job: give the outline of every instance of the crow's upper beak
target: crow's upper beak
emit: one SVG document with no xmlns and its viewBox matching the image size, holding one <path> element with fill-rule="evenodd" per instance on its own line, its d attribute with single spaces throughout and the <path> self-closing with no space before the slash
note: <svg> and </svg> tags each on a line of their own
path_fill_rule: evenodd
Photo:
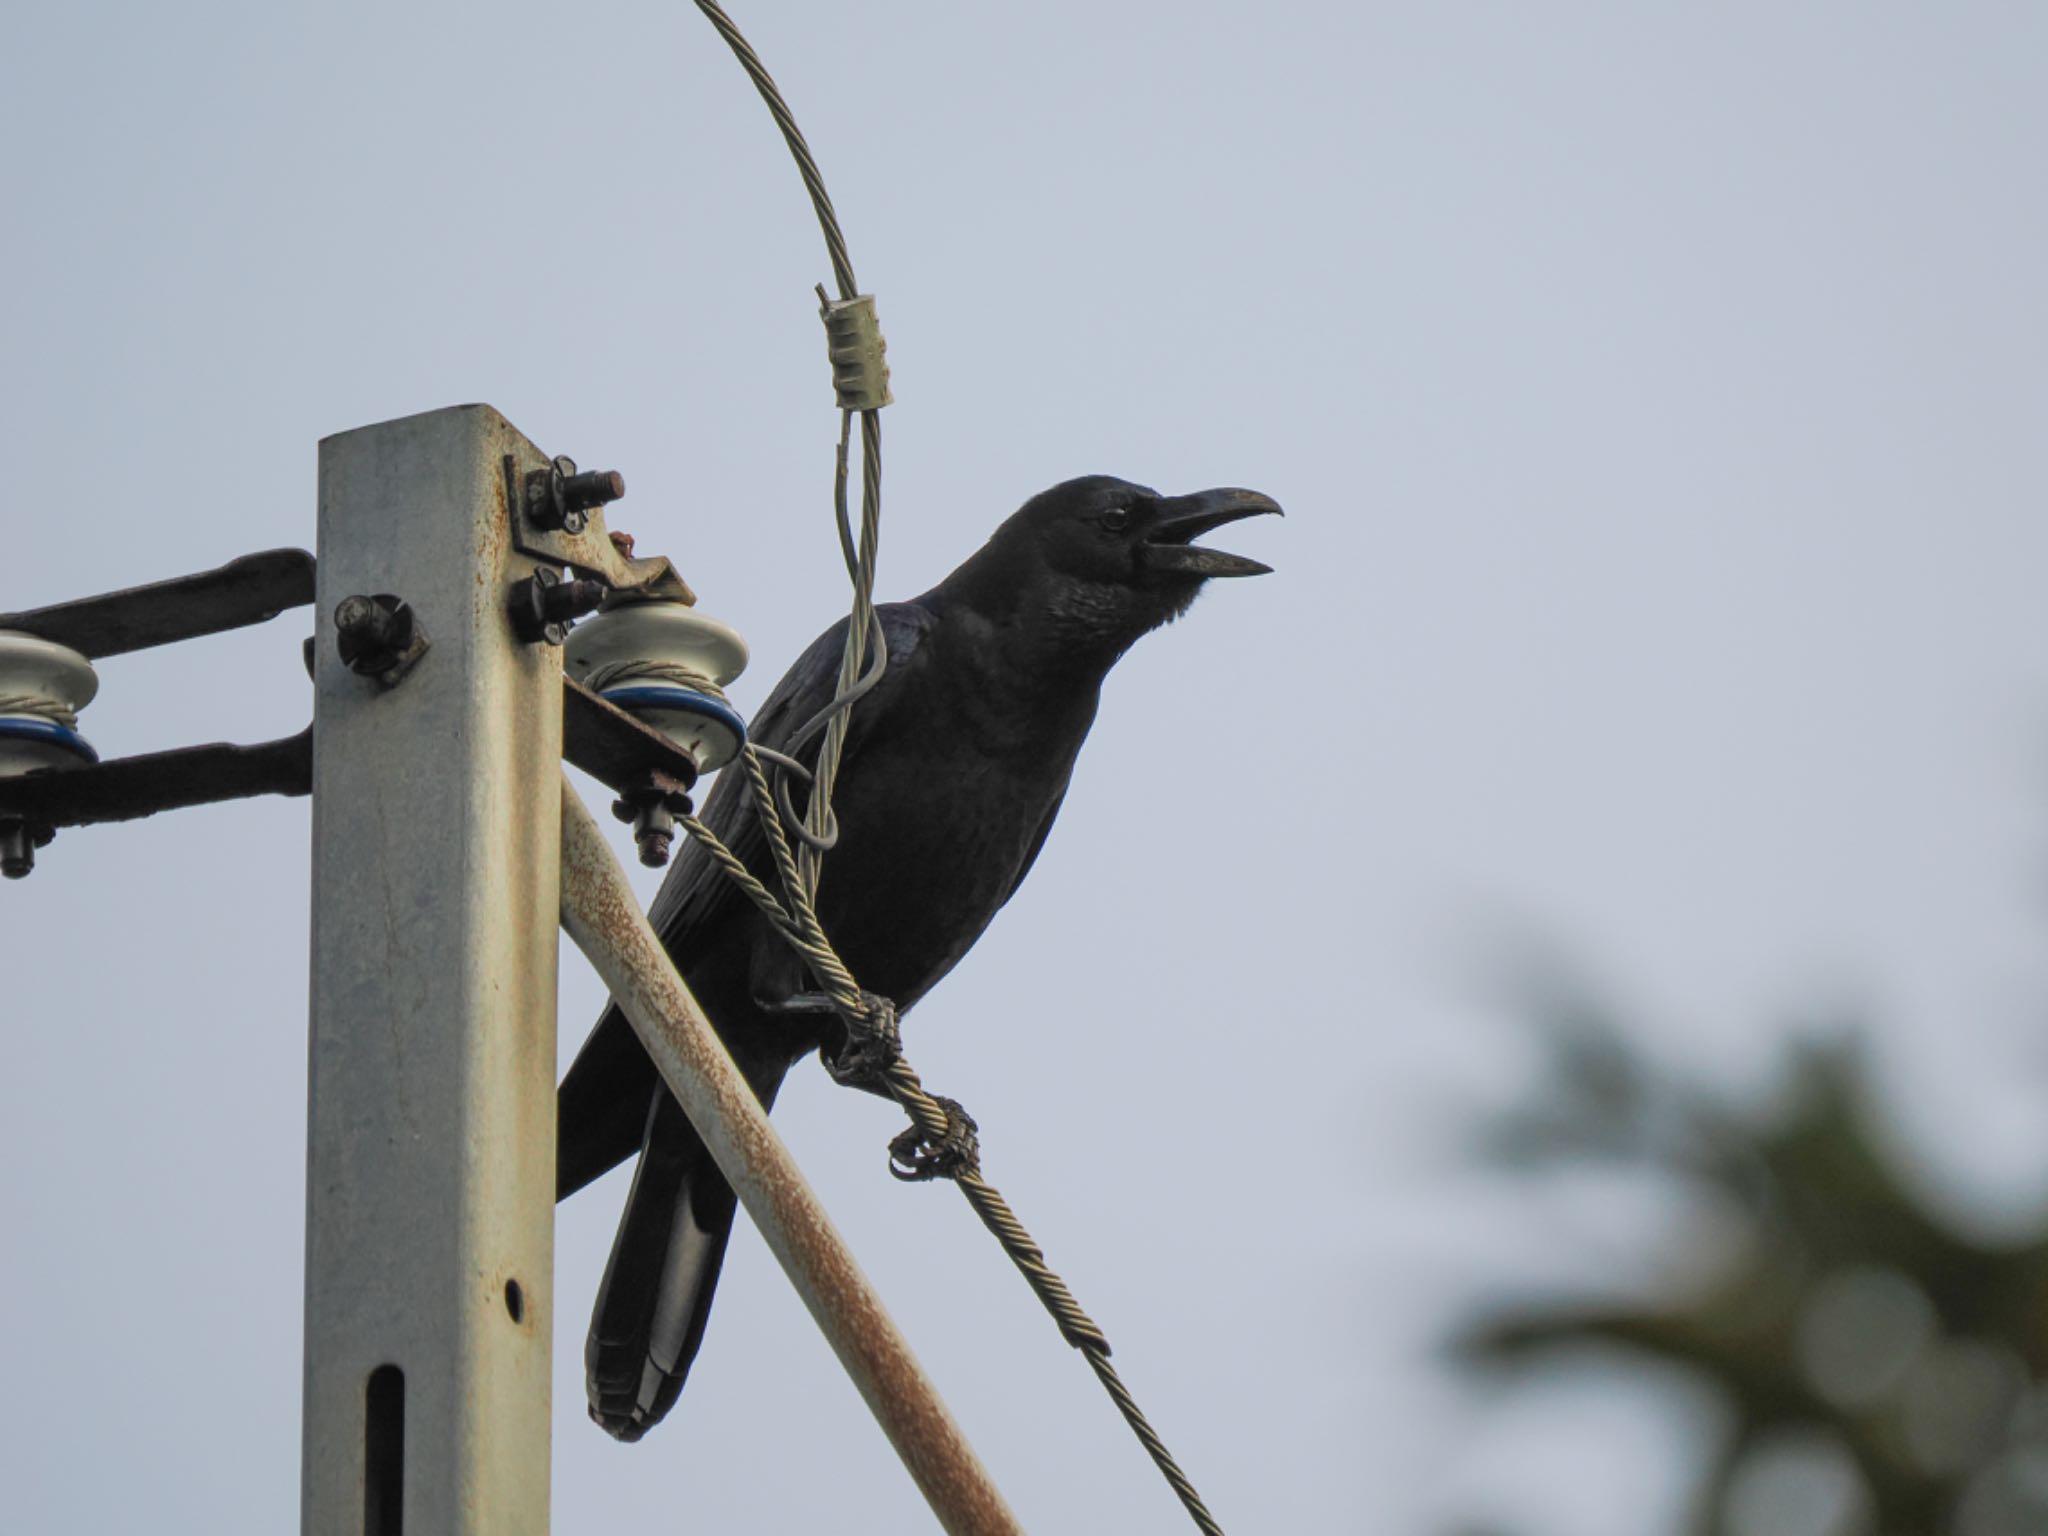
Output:
<svg viewBox="0 0 2048 1536">
<path fill-rule="evenodd" d="M 1281 507 L 1271 498 L 1251 490 L 1222 487 L 1162 501 L 1137 550 L 1137 561 L 1145 568 L 1203 577 L 1232 577 L 1270 573 L 1271 566 L 1223 551 L 1193 546 L 1190 541 L 1213 528 L 1251 516 L 1282 513 Z"/>
</svg>

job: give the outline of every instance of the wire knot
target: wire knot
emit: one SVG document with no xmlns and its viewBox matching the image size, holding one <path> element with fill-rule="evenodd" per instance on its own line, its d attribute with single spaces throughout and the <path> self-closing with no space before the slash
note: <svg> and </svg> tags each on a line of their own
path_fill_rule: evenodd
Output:
<svg viewBox="0 0 2048 1536">
<path fill-rule="evenodd" d="M 979 1173 L 978 1124 L 957 1100 L 932 1094 L 931 1101 L 945 1116 L 944 1129 L 935 1135 L 917 1121 L 889 1142 L 890 1172 L 903 1182 L 920 1182 L 940 1178 L 955 1180 Z"/>
<path fill-rule="evenodd" d="M 883 1092 L 889 1071 L 904 1058 L 896 1007 L 889 998 L 863 990 L 858 993 L 858 1002 L 850 1006 L 835 1005 L 845 1031 L 836 1051 L 829 1045 L 820 1048 L 820 1058 L 829 1075 L 838 1085 Z"/>
</svg>

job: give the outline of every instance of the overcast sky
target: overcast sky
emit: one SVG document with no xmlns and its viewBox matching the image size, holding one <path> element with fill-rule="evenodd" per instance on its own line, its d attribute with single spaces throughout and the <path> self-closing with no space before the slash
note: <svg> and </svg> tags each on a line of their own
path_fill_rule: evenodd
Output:
<svg viewBox="0 0 2048 1536">
<path fill-rule="evenodd" d="M 1694 1419 L 1660 1397 L 1566 1394 L 1547 1412 L 1492 1406 L 1444 1373 L 1436 1342 L 1465 1303 L 1581 1261 L 1568 1228 L 1459 1163 L 1463 1129 L 1526 1078 L 1530 1040 L 1490 975 L 1532 939 L 1575 957 L 1669 1060 L 1734 1084 L 1759 1082 L 1789 1026 L 1847 1012 L 1872 1022 L 1894 1103 L 1937 1186 L 2009 1218 L 2043 1190 L 2048 631 L 2044 632 L 2048 13 L 2033 4 L 926 4 L 735 6 L 810 133 L 891 343 L 882 596 L 923 591 L 1031 492 L 1079 472 L 1270 491 L 1290 514 L 1226 536 L 1278 574 L 1216 591 L 1120 665 L 1045 858 L 983 943 L 909 1023 L 912 1060 L 980 1118 L 988 1168 L 1115 1343 L 1126 1377 L 1230 1530 L 1435 1534 L 1459 1514 L 1508 1508 L 1531 1535 L 1640 1536 L 1682 1488 Z M 484 399 L 544 447 L 628 476 L 613 522 L 673 559 L 757 658 L 733 693 L 748 708 L 844 600 L 828 506 L 833 413 L 811 287 L 830 271 L 781 141 L 723 45 L 687 3 L 20 6 L 9 16 L 0 91 L 0 434 L 10 471 L 0 611 L 152 580 L 313 537 L 316 442 L 331 431 Z M 0 891 L 9 998 L 0 1035 L 0 1485 L 24 1533 L 284 1531 L 297 1512 L 308 823 L 304 802 L 270 800 L 61 835 L 30 882 Z M 583 1418 L 581 1336 L 624 1187 L 618 1175 L 566 1205 L 558 1228 L 555 1525 L 559 1531 L 917 1531 L 929 1517 L 756 1237 L 738 1235 L 706 1347 L 678 1411 L 641 1446 L 616 1446 Z M 896 1113 L 799 1070 L 776 1118 L 1026 1524 L 1035 1531 L 1180 1531 L 1178 1506 L 961 1201 L 884 1174 Z M 300 612 L 258 631 L 109 662 L 82 728 L 106 755 L 290 733 L 308 718 Z M 574 954 L 563 961 L 564 1060 L 601 1000 Z"/>
</svg>

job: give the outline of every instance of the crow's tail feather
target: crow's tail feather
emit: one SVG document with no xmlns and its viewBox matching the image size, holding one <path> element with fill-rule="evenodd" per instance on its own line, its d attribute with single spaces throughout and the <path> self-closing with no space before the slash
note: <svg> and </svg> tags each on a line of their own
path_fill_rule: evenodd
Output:
<svg viewBox="0 0 2048 1536">
<path fill-rule="evenodd" d="M 663 1089 L 652 1095 L 641 1156 L 598 1296 L 586 1345 L 587 1388 L 591 1417 L 616 1439 L 635 1441 L 664 1416 L 676 1401 L 703 1336 L 735 1212 L 735 1195 L 675 1100 Z M 748 1074 L 764 1105 L 771 1103 L 787 1064 L 777 1064 L 765 1083 Z"/>
</svg>

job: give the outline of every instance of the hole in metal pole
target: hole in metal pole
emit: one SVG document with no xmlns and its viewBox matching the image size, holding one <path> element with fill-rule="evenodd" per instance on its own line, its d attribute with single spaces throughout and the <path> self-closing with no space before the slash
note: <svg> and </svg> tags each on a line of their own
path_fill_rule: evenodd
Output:
<svg viewBox="0 0 2048 1536">
<path fill-rule="evenodd" d="M 524 1300 L 522 1287 L 516 1279 L 508 1279 L 505 1284 L 504 1293 L 506 1307 L 511 1320 L 516 1324 L 523 1322 Z"/>
<path fill-rule="evenodd" d="M 370 1373 L 366 1391 L 366 1432 L 364 1474 L 364 1536 L 403 1536 L 404 1410 L 404 1376 L 400 1367 L 387 1363 Z"/>
</svg>

